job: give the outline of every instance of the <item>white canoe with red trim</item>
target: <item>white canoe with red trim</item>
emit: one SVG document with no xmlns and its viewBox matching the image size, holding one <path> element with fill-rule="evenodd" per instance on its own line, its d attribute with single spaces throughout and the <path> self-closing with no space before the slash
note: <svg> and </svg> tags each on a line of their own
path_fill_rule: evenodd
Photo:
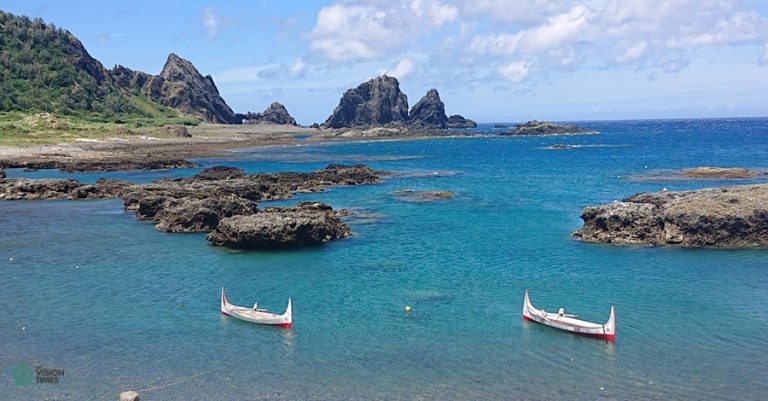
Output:
<svg viewBox="0 0 768 401">
<path fill-rule="evenodd" d="M 616 328 L 614 306 L 611 306 L 609 319 L 605 324 L 601 324 L 589 322 L 577 319 L 572 315 L 548 312 L 542 309 L 538 309 L 533 306 L 529 299 L 528 291 L 526 289 L 523 308 L 523 320 L 530 321 L 555 328 L 571 332 L 582 335 L 613 341 L 615 340 Z"/>
<path fill-rule="evenodd" d="M 244 307 L 231 304 L 226 297 L 224 289 L 222 286 L 221 297 L 221 313 L 241 320 L 259 324 L 274 325 L 289 329 L 292 325 L 292 307 L 291 300 L 289 297 L 286 311 L 282 314 L 275 314 L 262 309 L 257 309 Z"/>
</svg>

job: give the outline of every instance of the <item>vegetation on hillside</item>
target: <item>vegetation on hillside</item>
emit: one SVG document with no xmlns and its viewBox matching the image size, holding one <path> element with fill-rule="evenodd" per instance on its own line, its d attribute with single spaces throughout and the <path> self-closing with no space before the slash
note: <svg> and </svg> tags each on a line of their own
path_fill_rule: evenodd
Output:
<svg viewBox="0 0 768 401">
<path fill-rule="evenodd" d="M 48 113 L 67 121 L 101 122 L 145 126 L 161 125 L 165 123 L 175 123 L 198 124 L 196 119 L 181 117 L 179 112 L 169 107 L 162 106 L 139 93 L 132 93 L 118 87 L 102 64 L 89 55 L 81 43 L 73 34 L 52 24 L 47 24 L 40 18 L 31 19 L 25 16 L 18 16 L 0 11 L 0 116 L 4 121 L 0 134 L 7 134 L 10 126 L 14 127 L 37 113 Z M 13 120 L 14 112 L 22 112 L 26 117 Z M 19 132 L 35 128 L 22 124 Z"/>
</svg>

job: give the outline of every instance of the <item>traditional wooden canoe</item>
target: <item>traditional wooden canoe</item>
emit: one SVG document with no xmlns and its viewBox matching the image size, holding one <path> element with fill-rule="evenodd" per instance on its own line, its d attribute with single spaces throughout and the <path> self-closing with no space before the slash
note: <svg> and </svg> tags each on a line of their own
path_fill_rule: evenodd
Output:
<svg viewBox="0 0 768 401">
<path fill-rule="evenodd" d="M 286 311 L 282 314 L 275 314 L 262 309 L 244 307 L 231 304 L 227 299 L 225 293 L 224 289 L 222 286 L 221 297 L 221 313 L 235 318 L 250 322 L 259 324 L 274 325 L 286 328 L 292 327 L 292 309 L 291 300 L 289 297 Z"/>
<path fill-rule="evenodd" d="M 529 321 L 582 335 L 603 339 L 610 341 L 614 341 L 616 331 L 614 305 L 611 306 L 609 320 L 604 324 L 594 323 L 576 319 L 574 315 L 563 314 L 563 310 L 554 313 L 535 308 L 531 303 L 529 299 L 528 291 L 526 289 L 523 308 L 523 320 Z"/>
</svg>

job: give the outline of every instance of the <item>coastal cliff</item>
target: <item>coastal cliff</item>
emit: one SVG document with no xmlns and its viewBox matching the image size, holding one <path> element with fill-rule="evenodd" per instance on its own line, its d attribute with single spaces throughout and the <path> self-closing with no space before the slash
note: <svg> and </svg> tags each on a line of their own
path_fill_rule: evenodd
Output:
<svg viewBox="0 0 768 401">
<path fill-rule="evenodd" d="M 680 192 L 641 193 L 612 204 L 584 208 L 581 217 L 584 222 L 583 227 L 573 233 L 574 237 L 587 241 L 626 245 L 677 245 L 695 247 L 707 246 L 732 248 L 768 246 L 768 184 L 736 186 Z"/>
</svg>

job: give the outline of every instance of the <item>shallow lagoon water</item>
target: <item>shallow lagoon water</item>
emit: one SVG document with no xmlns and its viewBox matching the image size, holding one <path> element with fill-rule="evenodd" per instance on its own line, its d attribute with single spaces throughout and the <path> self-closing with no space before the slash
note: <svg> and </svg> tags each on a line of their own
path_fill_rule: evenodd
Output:
<svg viewBox="0 0 768 401">
<path fill-rule="evenodd" d="M 139 389 L 143 400 L 415 400 L 570 400 L 577 399 L 762 400 L 768 392 L 765 364 L 768 359 L 768 255 L 765 250 L 737 250 L 625 247 L 580 243 L 568 235 L 580 226 L 579 213 L 584 206 L 612 202 L 640 191 L 681 190 L 728 184 L 716 181 L 638 181 L 627 178 L 650 169 L 672 169 L 706 165 L 764 167 L 768 154 L 768 120 L 764 119 L 582 122 L 602 134 L 589 136 L 453 139 L 290 146 L 239 152 L 234 159 L 200 161 L 206 165 L 225 163 L 254 171 L 316 170 L 331 162 L 365 163 L 379 169 L 401 172 L 378 185 L 333 188 L 323 193 L 301 194 L 278 205 L 313 199 L 356 210 L 359 215 L 349 220 L 354 237 L 307 250 L 280 252 L 235 252 L 209 246 L 202 234 L 165 234 L 123 212 L 120 200 L 0 202 L 0 375 L 0 398 L 18 400 L 115 400 L 118 390 Z M 605 321 L 611 304 L 617 307 L 617 336 L 615 344 L 572 335 L 521 321 L 522 296 L 527 287 L 535 305 L 554 311 L 561 306 L 587 320 Z M 282 311 L 289 296 L 294 300 L 294 327 L 290 330 L 254 326 L 218 314 L 220 286 L 225 286 L 231 302 Z M 59 384 L 15 385 L 11 373 L 20 363 L 66 370 Z M 456 191 L 454 200 L 417 203 L 400 202 L 392 193 L 403 189 Z M 66 174 L 90 182 L 99 177 L 136 178 L 136 173 Z M 189 174 L 198 170 L 139 174 L 141 180 Z M 543 149 L 556 143 L 603 146 L 558 150 Z M 409 317 L 402 311 L 406 304 L 414 307 Z M 37 176 L 59 174 L 42 170 Z"/>
</svg>

